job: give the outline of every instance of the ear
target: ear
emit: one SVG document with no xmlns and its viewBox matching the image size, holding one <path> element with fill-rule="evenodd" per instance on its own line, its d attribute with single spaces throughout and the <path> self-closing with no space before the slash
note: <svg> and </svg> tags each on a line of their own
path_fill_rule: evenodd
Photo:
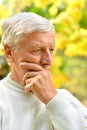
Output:
<svg viewBox="0 0 87 130">
<path fill-rule="evenodd" d="M 4 47 L 5 55 L 9 65 L 11 65 L 11 64 L 13 61 L 13 50 L 12 49 L 8 44 L 4 44 Z"/>
</svg>

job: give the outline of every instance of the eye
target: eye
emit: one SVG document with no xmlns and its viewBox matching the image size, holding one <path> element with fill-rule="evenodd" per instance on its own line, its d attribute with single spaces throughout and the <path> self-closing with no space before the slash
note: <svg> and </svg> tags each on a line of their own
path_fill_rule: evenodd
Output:
<svg viewBox="0 0 87 130">
<path fill-rule="evenodd" d="M 39 48 L 35 49 L 32 51 L 33 56 L 34 55 L 37 55 L 41 53 L 41 49 Z"/>
<path fill-rule="evenodd" d="M 40 52 L 42 50 L 40 49 L 37 49 L 33 51 L 37 52 Z"/>
<path fill-rule="evenodd" d="M 50 48 L 50 52 L 53 53 L 54 52 L 54 48 Z"/>
</svg>

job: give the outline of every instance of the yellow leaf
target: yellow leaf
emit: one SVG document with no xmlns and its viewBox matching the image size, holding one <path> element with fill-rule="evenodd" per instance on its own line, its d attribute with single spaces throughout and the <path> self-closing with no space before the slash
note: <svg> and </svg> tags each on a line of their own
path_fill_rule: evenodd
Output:
<svg viewBox="0 0 87 130">
<path fill-rule="evenodd" d="M 58 7 L 57 7 L 53 5 L 53 7 L 52 5 L 49 9 L 49 13 L 53 16 L 55 16 L 56 15 L 58 11 Z"/>
</svg>

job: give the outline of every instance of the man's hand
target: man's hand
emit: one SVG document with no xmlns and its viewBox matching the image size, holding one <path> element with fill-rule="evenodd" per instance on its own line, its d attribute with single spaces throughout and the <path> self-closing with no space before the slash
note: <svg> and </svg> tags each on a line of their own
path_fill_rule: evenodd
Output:
<svg viewBox="0 0 87 130">
<path fill-rule="evenodd" d="M 32 63 L 22 62 L 21 65 L 22 68 L 28 69 L 28 71 L 24 74 L 23 79 L 23 81 L 22 79 L 24 86 L 25 84 L 25 93 L 27 94 L 31 91 L 44 103 L 46 104 L 55 96 L 57 92 L 53 85 L 50 71 L 47 70 L 43 68 L 39 65 Z"/>
</svg>

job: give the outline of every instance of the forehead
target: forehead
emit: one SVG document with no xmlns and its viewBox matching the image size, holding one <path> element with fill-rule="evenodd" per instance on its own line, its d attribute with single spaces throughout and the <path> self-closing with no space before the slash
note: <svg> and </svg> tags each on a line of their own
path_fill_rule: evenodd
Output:
<svg viewBox="0 0 87 130">
<path fill-rule="evenodd" d="M 25 36 L 24 37 L 22 41 L 19 43 L 23 45 L 21 46 L 28 46 L 33 47 L 46 46 L 54 46 L 55 44 L 55 39 L 54 32 L 52 31 L 48 31 L 50 32 L 34 32 L 30 34 L 28 34 Z"/>
</svg>

